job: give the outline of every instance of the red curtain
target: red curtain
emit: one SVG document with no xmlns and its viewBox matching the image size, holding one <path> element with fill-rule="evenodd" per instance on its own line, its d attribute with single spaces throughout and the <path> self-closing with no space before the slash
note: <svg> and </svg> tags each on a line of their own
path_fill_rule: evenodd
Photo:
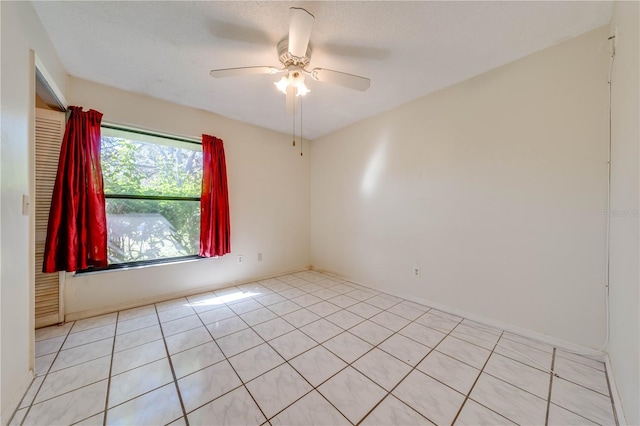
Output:
<svg viewBox="0 0 640 426">
<path fill-rule="evenodd" d="M 226 166 L 224 148 L 222 140 L 209 135 L 202 135 L 203 155 L 203 175 L 201 201 L 200 256 L 206 257 L 221 256 L 230 252 L 230 221 Z"/>
<path fill-rule="evenodd" d="M 43 272 L 68 271 L 82 270 L 91 267 L 107 267 L 107 234 L 105 204 L 100 158 L 101 135 L 100 130 L 102 114 L 94 110 L 83 112 L 81 107 L 71 106 L 60 154 L 49 217 L 44 257 Z"/>
</svg>

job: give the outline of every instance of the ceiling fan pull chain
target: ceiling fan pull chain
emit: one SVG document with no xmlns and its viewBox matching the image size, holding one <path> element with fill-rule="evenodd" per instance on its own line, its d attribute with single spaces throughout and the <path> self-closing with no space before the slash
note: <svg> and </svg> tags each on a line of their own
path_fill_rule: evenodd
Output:
<svg viewBox="0 0 640 426">
<path fill-rule="evenodd" d="M 303 142 L 303 119 L 302 112 L 303 114 L 302 107 L 302 97 L 300 97 L 300 114 L 301 118 L 300 129 L 300 146 L 301 150 L 300 155 L 303 156 L 302 148 Z M 295 122 L 295 117 L 294 120 Z"/>
<path fill-rule="evenodd" d="M 293 110 L 293 118 L 292 116 L 293 122 L 293 129 L 292 133 L 293 139 L 293 147 L 297 146 L 296 145 L 295 136 L 295 103 L 294 101 Z"/>
</svg>

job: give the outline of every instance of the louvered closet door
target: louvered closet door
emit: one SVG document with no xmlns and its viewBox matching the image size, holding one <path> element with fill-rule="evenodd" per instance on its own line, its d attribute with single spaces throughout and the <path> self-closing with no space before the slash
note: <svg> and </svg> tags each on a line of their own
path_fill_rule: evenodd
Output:
<svg viewBox="0 0 640 426">
<path fill-rule="evenodd" d="M 35 272 L 35 328 L 55 324 L 64 321 L 63 307 L 59 273 L 42 273 L 44 249 L 49 212 L 56 175 L 60 149 L 65 127 L 65 116 L 64 112 L 40 109 L 36 109 L 35 152 L 35 258 L 34 266 Z"/>
</svg>

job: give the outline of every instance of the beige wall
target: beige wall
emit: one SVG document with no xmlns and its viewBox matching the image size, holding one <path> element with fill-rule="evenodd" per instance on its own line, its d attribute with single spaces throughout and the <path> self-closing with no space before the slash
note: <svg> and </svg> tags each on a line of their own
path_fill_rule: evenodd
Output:
<svg viewBox="0 0 640 426">
<path fill-rule="evenodd" d="M 392 293 L 417 297 L 445 306 L 582 345 L 599 347 L 605 339 L 604 271 L 607 156 L 607 54 L 597 50 L 609 30 L 603 27 L 354 125 L 312 142 L 311 171 L 311 255 L 313 267 L 328 270 Z M 421 276 L 413 277 L 413 267 L 421 267 Z"/>
<path fill-rule="evenodd" d="M 232 254 L 223 258 L 67 278 L 67 312 L 82 313 L 203 287 L 220 285 L 315 265 L 392 292 L 425 298 L 444 305 L 596 348 L 604 338 L 604 311 L 602 297 L 606 192 L 606 56 L 596 49 L 608 34 L 606 29 L 597 30 L 337 132 L 312 143 L 312 164 L 290 147 L 290 137 L 206 113 L 72 78 L 67 92 L 67 76 L 29 2 L 0 2 L 2 51 L 1 72 L 2 145 L 0 151 L 0 260 L 1 314 L 0 391 L 1 423 L 5 424 L 31 380 L 32 315 L 30 309 L 29 218 L 21 215 L 21 194 L 29 194 L 29 141 L 32 136 L 34 93 L 32 48 L 59 91 L 72 103 L 102 111 L 107 121 L 187 136 L 211 133 L 224 139 L 227 154 L 232 214 Z M 638 217 L 616 217 L 612 222 L 612 331 L 609 352 L 629 423 L 638 424 Z M 612 209 L 638 209 L 638 3 L 617 3 L 613 24 L 620 32 L 614 77 L 614 153 Z M 237 253 L 245 256 L 245 265 L 235 264 Z M 421 277 L 412 277 L 413 266 L 421 267 Z M 259 251 L 265 256 L 261 263 L 255 259 Z"/>
<path fill-rule="evenodd" d="M 41 24 L 30 3 L 1 1 L 0 5 L 1 23 L 1 117 L 2 135 L 0 153 L 0 312 L 1 349 L 0 354 L 0 424 L 6 424 L 30 383 L 32 376 L 33 315 L 31 309 L 31 299 L 34 293 L 30 289 L 31 270 L 29 261 L 30 241 L 29 216 L 22 215 L 22 194 L 30 194 L 30 142 L 33 138 L 35 93 L 35 54 L 51 79 L 49 83 L 57 87 L 64 94 L 67 88 L 66 72 L 59 61 Z"/>
<path fill-rule="evenodd" d="M 640 425 L 640 323 L 639 220 L 640 132 L 639 128 L 640 112 L 639 21 L 640 8 L 638 2 L 616 2 L 610 30 L 611 35 L 616 32 L 616 52 L 612 76 L 612 158 L 611 225 L 610 254 L 611 335 L 608 349 L 616 382 L 629 425 Z"/>
<path fill-rule="evenodd" d="M 309 267 L 309 156 L 300 156 L 300 151 L 292 147 L 290 136 L 225 118 L 218 115 L 123 91 L 71 77 L 69 84 L 69 100 L 70 104 L 96 109 L 104 114 L 103 121 L 182 136 L 200 137 L 203 132 L 224 139 L 230 198 L 231 228 L 231 254 L 218 258 L 127 270 L 75 276 L 67 273 L 65 297 L 66 314 L 75 316 L 130 304 L 138 304 L 151 299 L 182 292 L 193 292 L 201 288 L 219 286 Z M 244 264 L 236 264 L 237 255 L 244 255 Z M 257 262 L 257 253 L 263 253 L 263 261 Z"/>
</svg>

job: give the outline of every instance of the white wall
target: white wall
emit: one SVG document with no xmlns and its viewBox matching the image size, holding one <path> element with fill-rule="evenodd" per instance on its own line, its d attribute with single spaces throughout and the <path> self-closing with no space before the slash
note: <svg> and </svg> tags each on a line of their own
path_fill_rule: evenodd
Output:
<svg viewBox="0 0 640 426">
<path fill-rule="evenodd" d="M 312 142 L 311 171 L 311 257 L 314 268 L 329 270 L 389 292 L 411 296 L 576 343 L 597 348 L 605 337 L 604 278 L 607 136 L 607 54 L 597 50 L 609 31 L 604 27 L 353 125 Z M 413 277 L 413 266 L 421 267 L 421 277 Z"/>
<path fill-rule="evenodd" d="M 610 30 L 612 35 L 617 29 L 615 60 L 612 75 L 612 143 L 611 244 L 610 280 L 611 308 L 611 335 L 608 349 L 617 386 L 621 396 L 623 408 L 629 424 L 640 425 L 640 327 L 639 216 L 640 136 L 639 121 L 640 113 L 639 80 L 640 76 L 639 59 L 640 44 L 639 21 L 640 8 L 638 2 L 616 2 Z"/>
<path fill-rule="evenodd" d="M 29 385 L 32 378 L 33 315 L 31 308 L 32 291 L 30 287 L 31 271 L 29 261 L 30 233 L 29 217 L 22 215 L 22 194 L 30 194 L 29 162 L 30 154 L 29 145 L 33 135 L 34 122 L 35 86 L 34 51 L 57 87 L 65 94 L 67 87 L 67 74 L 59 61 L 41 24 L 30 3 L 1 1 L 0 5 L 1 23 L 1 125 L 2 135 L 0 153 L 0 300 L 1 341 L 0 362 L 0 395 L 1 425 L 6 423 Z"/>
<path fill-rule="evenodd" d="M 176 264 L 161 265 L 136 269 L 75 276 L 67 274 L 65 297 L 66 314 L 75 317 L 130 304 L 134 304 L 175 293 L 190 292 L 205 287 L 214 287 L 309 267 L 309 154 L 301 157 L 299 150 L 292 147 L 290 135 L 275 132 L 222 117 L 218 115 L 131 93 L 71 77 L 68 97 L 70 104 L 96 109 L 104 114 L 103 121 L 137 127 L 176 135 L 200 138 L 202 133 L 212 134 L 222 139 L 225 145 L 230 201 L 232 253 L 223 257 Z M 236 256 L 243 254 L 246 262 L 237 265 Z M 263 261 L 257 262 L 257 253 L 263 253 Z"/>
</svg>

